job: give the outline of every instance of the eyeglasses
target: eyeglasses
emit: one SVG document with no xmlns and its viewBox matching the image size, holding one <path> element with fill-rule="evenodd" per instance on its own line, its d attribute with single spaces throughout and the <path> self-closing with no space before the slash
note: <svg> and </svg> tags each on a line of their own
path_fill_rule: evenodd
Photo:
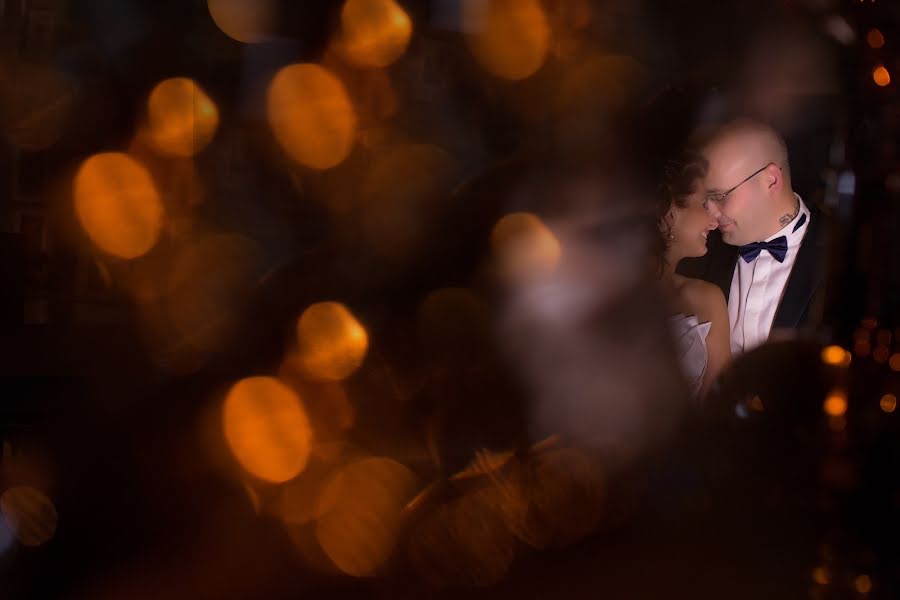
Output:
<svg viewBox="0 0 900 600">
<path fill-rule="evenodd" d="M 753 173 L 731 188 L 724 192 L 718 193 L 705 193 L 705 200 L 703 204 L 704 208 L 708 208 L 708 202 L 714 202 L 718 204 L 723 204 L 729 195 L 742 185 L 763 171 L 771 165 L 776 164 L 771 162 Z"/>
</svg>

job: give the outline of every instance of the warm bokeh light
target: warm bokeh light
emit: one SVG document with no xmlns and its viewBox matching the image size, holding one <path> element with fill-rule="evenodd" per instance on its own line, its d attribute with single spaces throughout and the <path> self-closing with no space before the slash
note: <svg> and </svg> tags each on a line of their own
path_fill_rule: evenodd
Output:
<svg viewBox="0 0 900 600">
<path fill-rule="evenodd" d="M 254 278 L 262 251 L 252 240 L 238 234 L 223 234 L 201 236 L 179 248 L 179 252 L 169 267 L 165 284 L 169 292 L 165 302 L 166 315 L 169 322 L 182 339 L 201 350 L 217 350 L 226 343 L 238 313 L 251 293 L 255 282 Z"/>
<path fill-rule="evenodd" d="M 848 406 L 846 393 L 840 390 L 835 390 L 829 394 L 823 404 L 823 409 L 826 414 L 833 417 L 839 417 L 845 414 Z"/>
<path fill-rule="evenodd" d="M 859 594 L 867 594 L 871 592 L 873 586 L 871 578 L 867 575 L 863 574 L 858 576 L 854 579 L 854 586 L 856 590 Z"/>
<path fill-rule="evenodd" d="M 305 63 L 286 66 L 276 74 L 268 90 L 267 101 L 268 121 L 276 139 L 292 159 L 301 164 L 316 169 L 328 169 L 342 162 L 349 154 L 353 146 L 357 124 L 356 113 L 343 83 L 334 75 L 319 65 Z"/>
<path fill-rule="evenodd" d="M 395 61 L 406 49 L 409 43 L 412 31 L 412 21 L 403 9 L 393 0 L 346 0 L 341 12 L 342 39 L 341 47 L 348 58 L 357 65 L 367 67 L 386 67 Z"/>
<path fill-rule="evenodd" d="M 50 66 L 26 61 L 17 61 L 0 65 L 0 99 L 0 122 L 9 141 L 20 150 L 32 152 L 45 149 L 57 142 L 70 115 L 70 110 L 76 97 L 75 83 Z"/>
<path fill-rule="evenodd" d="M 225 438 L 232 452 L 243 468 L 256 477 L 273 482 L 283 482 L 297 476 L 307 464 L 312 440 L 312 431 L 302 404 L 293 391 L 275 378 L 267 377 L 250 377 L 237 382 L 229 391 L 224 402 L 222 418 Z"/>
<path fill-rule="evenodd" d="M 882 345 L 889 345 L 892 340 L 892 332 L 886 329 L 882 329 L 877 332 L 876 336 L 876 340 L 877 344 Z"/>
<path fill-rule="evenodd" d="M 302 525 L 310 522 L 322 516 L 332 509 L 338 497 L 329 497 L 319 501 L 319 494 L 332 474 L 327 465 L 313 458 L 307 469 L 297 477 L 287 482 L 280 487 L 276 501 L 273 507 L 275 514 L 285 523 L 289 525 Z"/>
<path fill-rule="evenodd" d="M 896 372 L 900 372 L 900 353 L 894 353 L 889 360 L 889 366 L 891 370 Z"/>
<path fill-rule="evenodd" d="M 871 342 L 871 332 L 869 329 L 862 327 L 855 329 L 853 336 L 855 342 Z"/>
<path fill-rule="evenodd" d="M 753 411 L 758 412 L 764 412 L 765 408 L 764 404 L 760 396 L 754 396 L 750 399 L 749 406 Z"/>
<path fill-rule="evenodd" d="M 290 353 L 282 362 L 278 371 L 278 377 L 298 393 L 303 400 L 306 411 L 316 435 L 317 442 L 313 450 L 314 455 L 321 451 L 323 444 L 340 443 L 347 431 L 354 426 L 356 415 L 354 407 L 342 382 L 338 381 L 314 381 L 309 379 L 306 369 L 298 355 Z"/>
<path fill-rule="evenodd" d="M 828 585 L 830 581 L 829 571 L 824 567 L 820 566 L 813 569 L 812 576 L 814 582 L 820 585 Z"/>
<path fill-rule="evenodd" d="M 420 308 L 418 319 L 418 331 L 420 342 L 432 351 L 442 355 L 450 354 L 471 357 L 486 346 L 485 332 L 490 330 L 488 307 L 484 301 L 470 290 L 463 288 L 443 288 L 432 292 L 425 298 Z"/>
<path fill-rule="evenodd" d="M 871 344 L 867 341 L 857 341 L 854 347 L 854 351 L 858 357 L 864 357 L 868 356 L 871 352 Z"/>
<path fill-rule="evenodd" d="M 563 447 L 542 451 L 536 454 L 523 464 L 517 475 L 518 484 L 527 503 L 525 512 L 507 511 L 511 526 L 518 537 L 532 547 L 539 548 L 568 545 L 591 533 L 599 523 L 605 511 L 606 488 L 604 474 L 598 459 L 581 450 Z"/>
<path fill-rule="evenodd" d="M 635 97 L 635 93 L 647 76 L 647 69 L 632 57 L 626 55 L 604 54 L 592 54 L 584 57 L 568 65 L 558 86 L 554 91 L 553 100 L 557 113 L 563 115 L 577 115 L 579 125 L 583 127 L 588 125 L 593 114 L 599 110 L 604 114 L 611 113 L 622 108 Z"/>
<path fill-rule="evenodd" d="M 890 355 L 890 350 L 887 346 L 881 345 L 876 347 L 872 354 L 873 360 L 878 363 L 882 364 L 888 362 Z"/>
<path fill-rule="evenodd" d="M 889 71 L 882 65 L 880 65 L 873 70 L 872 75 L 873 80 L 878 86 L 883 87 L 889 85 L 891 81 L 891 77 Z"/>
<path fill-rule="evenodd" d="M 861 320 L 862 327 L 868 330 L 873 330 L 877 328 L 878 324 L 878 320 L 872 317 L 868 317 Z"/>
<path fill-rule="evenodd" d="M 185 157 L 193 156 L 207 146 L 214 136 L 219 123 L 218 109 L 202 88 L 191 79 L 180 77 L 163 80 L 153 89 L 148 100 L 148 136 L 157 150 L 166 155 Z"/>
<path fill-rule="evenodd" d="M 52 538 L 57 528 L 58 516 L 55 508 L 51 501 L 42 492 L 27 486 L 17 486 L 7 489 L 0 497 L 0 509 L 9 527 L 21 543 L 27 546 L 40 546 Z"/>
<path fill-rule="evenodd" d="M 74 198 L 76 213 L 81 224 L 92 241 L 102 250 L 117 257 L 130 259 L 143 255 L 155 245 L 159 237 L 163 221 L 163 207 L 155 184 L 146 168 L 128 155 L 121 153 L 101 153 L 88 158 L 80 167 L 74 179 Z"/>
<path fill-rule="evenodd" d="M 846 429 L 847 421 L 846 417 L 842 415 L 843 416 L 829 416 L 827 421 L 829 429 L 834 432 L 838 433 L 842 432 Z"/>
<path fill-rule="evenodd" d="M 491 73 L 504 79 L 521 80 L 532 75 L 544 64 L 550 46 L 551 32 L 546 15 L 539 0 L 465 0 L 463 7 L 464 28 L 470 33 L 467 37 L 471 50 L 480 64 Z"/>
<path fill-rule="evenodd" d="M 422 578 L 437 587 L 461 588 L 490 586 L 502 580 L 511 566 L 515 554 L 516 541 L 506 522 L 505 513 L 522 505 L 515 498 L 511 504 L 504 488 L 494 482 L 492 478 L 485 478 L 459 496 L 441 504 L 418 521 L 411 535 L 408 549 L 410 561 Z"/>
<path fill-rule="evenodd" d="M 546 274 L 554 269 L 561 258 L 561 247 L 559 242 L 547 226 L 536 215 L 520 212 L 506 215 L 495 225 L 491 234 L 491 243 L 495 255 L 499 260 L 502 271 L 514 280 L 523 280 L 535 275 Z"/>
<path fill-rule="evenodd" d="M 897 404 L 897 399 L 896 395 L 892 394 L 885 394 L 880 400 L 880 409 L 886 413 L 892 413 L 896 410 Z"/>
<path fill-rule="evenodd" d="M 364 328 L 345 305 L 335 302 L 321 302 L 312 305 L 303 312 L 297 324 L 298 359 L 303 370 L 308 377 L 319 380 L 340 380 L 350 376 L 362 363 L 368 350 L 368 336 Z"/>
<path fill-rule="evenodd" d="M 869 46 L 876 49 L 883 47 L 885 42 L 884 36 L 880 30 L 876 28 L 873 28 L 868 31 L 866 39 Z"/>
<path fill-rule="evenodd" d="M 374 576 L 391 556 L 395 545 L 404 507 L 416 491 L 416 480 L 411 471 L 396 461 L 385 458 L 366 458 L 346 466 L 327 482 L 320 495 L 317 504 L 322 515 L 316 522 L 316 536 L 324 552 L 343 573 L 358 577 Z"/>
<path fill-rule="evenodd" d="M 394 264 L 405 264 L 409 261 L 418 259 L 440 233 L 443 226 L 441 219 L 446 212 L 448 192 L 458 181 L 460 167 L 457 161 L 443 149 L 429 144 L 398 144 L 388 148 L 383 148 L 373 156 L 363 186 L 362 205 L 359 212 L 367 239 L 377 254 L 388 259 Z"/>
<path fill-rule="evenodd" d="M 227 347 L 235 338 L 242 313 L 249 301 L 259 275 L 262 251 L 255 242 L 239 234 L 212 233 L 200 235 L 196 234 L 180 243 L 167 246 L 136 263 L 131 271 L 128 284 L 137 304 L 142 342 L 151 358 L 161 370 L 174 374 L 186 374 L 197 370 L 215 353 Z"/>
<path fill-rule="evenodd" d="M 843 348 L 836 345 L 824 347 L 821 353 L 821 359 L 823 363 L 834 366 L 848 367 L 851 361 L 851 354 Z"/>
<path fill-rule="evenodd" d="M 256 43 L 264 40 L 273 23 L 276 8 L 272 0 L 207 0 L 208 8 L 211 17 L 218 27 L 231 38 L 244 43 Z"/>
</svg>

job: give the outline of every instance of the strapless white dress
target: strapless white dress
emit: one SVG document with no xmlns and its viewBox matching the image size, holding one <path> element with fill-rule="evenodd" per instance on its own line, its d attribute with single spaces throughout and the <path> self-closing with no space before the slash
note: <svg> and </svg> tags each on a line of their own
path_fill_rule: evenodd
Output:
<svg viewBox="0 0 900 600">
<path fill-rule="evenodd" d="M 697 317 L 693 315 L 685 315 L 680 313 L 669 317 L 669 327 L 675 343 L 676 351 L 681 369 L 693 398 L 698 398 L 707 366 L 708 359 L 707 339 L 712 322 L 700 323 Z"/>
</svg>

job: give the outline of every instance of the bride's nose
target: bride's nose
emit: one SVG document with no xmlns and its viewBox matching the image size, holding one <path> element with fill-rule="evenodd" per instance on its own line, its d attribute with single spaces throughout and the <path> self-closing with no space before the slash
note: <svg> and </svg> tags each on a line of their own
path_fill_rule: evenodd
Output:
<svg viewBox="0 0 900 600">
<path fill-rule="evenodd" d="M 710 218 L 708 223 L 707 226 L 707 230 L 713 230 L 717 228 L 718 226 L 718 222 L 715 218 Z"/>
</svg>

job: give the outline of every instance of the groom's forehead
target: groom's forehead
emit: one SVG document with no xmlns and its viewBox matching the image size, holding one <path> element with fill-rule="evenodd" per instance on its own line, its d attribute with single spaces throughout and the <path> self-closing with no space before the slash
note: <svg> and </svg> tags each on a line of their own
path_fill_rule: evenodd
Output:
<svg viewBox="0 0 900 600">
<path fill-rule="evenodd" d="M 704 153 L 708 162 L 708 167 L 704 181 L 705 187 L 711 191 L 722 191 L 732 186 L 745 176 L 743 172 L 747 169 L 748 157 L 740 153 L 739 148 L 726 148 L 718 147 L 710 149 L 709 153 Z"/>
</svg>

